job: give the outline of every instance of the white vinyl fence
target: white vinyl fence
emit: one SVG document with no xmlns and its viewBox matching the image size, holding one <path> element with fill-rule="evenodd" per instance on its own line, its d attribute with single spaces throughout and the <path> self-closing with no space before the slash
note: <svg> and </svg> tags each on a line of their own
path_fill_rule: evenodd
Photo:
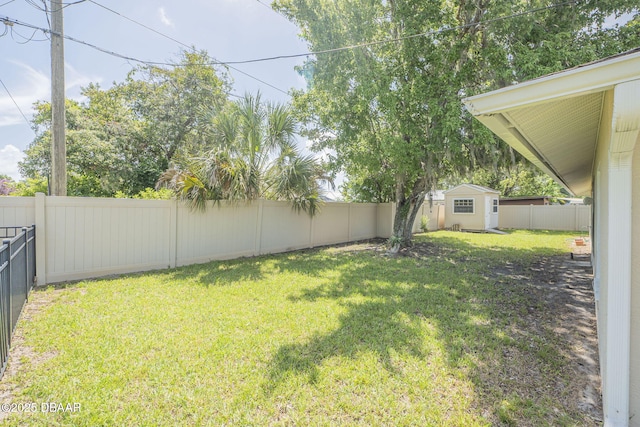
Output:
<svg viewBox="0 0 640 427">
<path fill-rule="evenodd" d="M 67 197 L 49 197 L 39 194 L 34 198 L 0 197 L 0 226 L 13 226 L 36 225 L 37 267 L 38 285 L 124 273 L 166 268 L 223 259 L 264 254 L 379 237 L 390 237 L 392 224 L 391 205 L 332 203 L 325 204 L 319 214 L 311 219 L 306 213 L 293 211 L 287 202 L 258 201 L 251 203 L 211 203 L 205 212 L 193 211 L 175 200 L 145 200 Z"/>
<path fill-rule="evenodd" d="M 499 228 L 543 230 L 553 230 L 576 231 L 588 232 L 591 224 L 591 206 L 583 205 L 557 205 L 537 206 L 533 205 L 525 206 L 501 206 L 499 208 Z"/>
<path fill-rule="evenodd" d="M 395 204 L 366 204 L 326 203 L 315 217 L 293 211 L 289 203 L 268 201 L 210 204 L 205 212 L 196 212 L 174 200 L 146 200 L 64 197 L 50 197 L 40 194 L 35 197 L 0 197 L 0 226 L 23 226 L 36 225 L 36 256 L 38 285 L 124 273 L 175 267 L 214 260 L 272 253 L 379 237 L 391 237 Z M 590 206 L 499 206 L 499 228 L 508 228 L 587 231 L 590 223 Z M 428 229 L 432 231 L 444 228 L 444 206 L 425 203 L 416 218 L 414 232 L 420 231 L 420 219 L 423 214 L 429 218 Z"/>
<path fill-rule="evenodd" d="M 415 233 L 422 232 L 421 227 L 421 219 L 424 215 L 428 218 L 427 227 L 428 231 L 436 231 L 444 228 L 445 209 L 445 205 L 441 203 L 435 203 L 430 206 L 428 202 L 425 202 L 418 213 L 414 222 L 412 231 Z"/>
</svg>

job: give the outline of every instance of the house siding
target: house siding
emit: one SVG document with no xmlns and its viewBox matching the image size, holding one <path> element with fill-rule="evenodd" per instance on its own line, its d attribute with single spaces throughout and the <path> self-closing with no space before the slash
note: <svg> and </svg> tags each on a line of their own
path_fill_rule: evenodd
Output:
<svg viewBox="0 0 640 427">
<path fill-rule="evenodd" d="M 632 260 L 631 321 L 631 349 L 630 396 L 630 409 L 631 425 L 640 425 L 640 140 L 638 140 L 635 147 L 633 161 L 633 169 L 632 226 Z"/>
</svg>

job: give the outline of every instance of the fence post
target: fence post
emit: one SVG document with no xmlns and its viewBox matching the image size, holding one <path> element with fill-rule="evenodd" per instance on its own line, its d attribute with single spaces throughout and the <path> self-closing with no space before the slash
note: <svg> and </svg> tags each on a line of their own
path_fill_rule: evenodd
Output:
<svg viewBox="0 0 640 427">
<path fill-rule="evenodd" d="M 263 201 L 261 198 L 258 202 L 258 206 L 256 222 L 256 230 L 254 251 L 254 255 L 257 256 L 261 254 L 261 234 L 263 218 Z"/>
<path fill-rule="evenodd" d="M 310 222 L 309 241 L 309 247 L 312 248 L 314 247 L 314 243 L 315 225 L 315 220 L 314 222 L 315 215 L 310 217 Z"/>
<path fill-rule="evenodd" d="M 170 208 L 170 239 L 169 262 L 169 268 L 173 268 L 177 267 L 178 251 L 178 230 L 177 232 L 179 222 L 178 217 L 179 210 L 178 209 L 178 202 L 177 198 L 172 198 Z"/>
<path fill-rule="evenodd" d="M 44 193 L 36 193 L 35 198 L 35 226 L 37 231 L 35 235 L 36 240 L 35 245 L 35 251 L 38 255 L 36 257 L 36 282 L 37 286 L 43 286 L 47 285 L 46 268 L 46 197 Z"/>
<path fill-rule="evenodd" d="M 0 274 L 0 279 L 4 278 L 6 280 L 0 280 L 0 341 L 0 354 L 3 358 L 0 362 L 0 376 L 4 371 L 8 358 L 10 322 L 6 319 L 10 319 L 8 300 L 10 297 L 10 273 L 9 269 L 10 255 L 10 250 L 8 246 L 5 250 L 0 252 L 0 266 L 5 262 L 7 263 L 4 274 Z M 4 240 L 0 244 L 5 245 Z"/>
<path fill-rule="evenodd" d="M 348 241 L 351 242 L 352 240 L 352 202 L 348 203 Z"/>
<path fill-rule="evenodd" d="M 6 274 L 8 278 L 8 286 L 6 290 L 8 291 L 2 303 L 5 304 L 5 310 L 4 310 L 7 315 L 6 319 L 4 319 L 7 326 L 7 352 L 11 345 L 11 341 L 13 330 L 11 327 L 13 317 L 12 310 L 12 293 L 11 291 L 12 263 L 11 259 L 12 255 L 11 243 L 11 239 L 3 239 L 2 244 L 7 246 L 8 256 L 8 261 L 6 269 Z"/>
<path fill-rule="evenodd" d="M 29 269 L 30 261 L 29 246 L 29 242 L 28 227 L 22 227 L 22 231 L 25 236 L 25 242 L 24 246 L 26 263 L 25 268 L 25 301 L 29 300 L 28 299 L 29 291 Z"/>
<path fill-rule="evenodd" d="M 533 230 L 533 204 L 530 204 L 529 207 L 529 229 L 532 230 Z"/>
</svg>

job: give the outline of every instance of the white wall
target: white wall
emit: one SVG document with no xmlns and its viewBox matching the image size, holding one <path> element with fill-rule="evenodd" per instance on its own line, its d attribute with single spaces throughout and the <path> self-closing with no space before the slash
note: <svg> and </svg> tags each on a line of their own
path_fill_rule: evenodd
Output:
<svg viewBox="0 0 640 427">
<path fill-rule="evenodd" d="M 640 139 L 635 146 L 633 162 L 633 187 L 632 210 L 632 248 L 632 257 L 631 324 L 631 353 L 630 358 L 631 362 L 630 383 L 630 413 L 636 416 L 633 418 L 640 417 Z M 640 420 L 634 420 L 634 422 L 640 424 Z"/>
</svg>

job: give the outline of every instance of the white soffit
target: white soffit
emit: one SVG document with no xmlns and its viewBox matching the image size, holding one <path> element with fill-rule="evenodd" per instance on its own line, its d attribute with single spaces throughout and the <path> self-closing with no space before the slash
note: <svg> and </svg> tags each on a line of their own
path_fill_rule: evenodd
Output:
<svg viewBox="0 0 640 427">
<path fill-rule="evenodd" d="M 585 194 L 590 192 L 592 169 L 597 140 L 604 93 L 602 92 L 542 104 L 538 104 L 528 108 L 522 108 L 503 114 L 507 118 L 536 150 L 546 163 L 552 166 L 554 174 L 558 174 L 562 181 L 574 194 Z"/>
<path fill-rule="evenodd" d="M 550 75 L 523 83 L 465 99 L 464 102 L 470 112 L 497 135 L 575 194 L 586 195 L 591 191 L 591 174 L 600 123 L 604 93 L 620 83 L 640 78 L 640 50 Z"/>
</svg>

